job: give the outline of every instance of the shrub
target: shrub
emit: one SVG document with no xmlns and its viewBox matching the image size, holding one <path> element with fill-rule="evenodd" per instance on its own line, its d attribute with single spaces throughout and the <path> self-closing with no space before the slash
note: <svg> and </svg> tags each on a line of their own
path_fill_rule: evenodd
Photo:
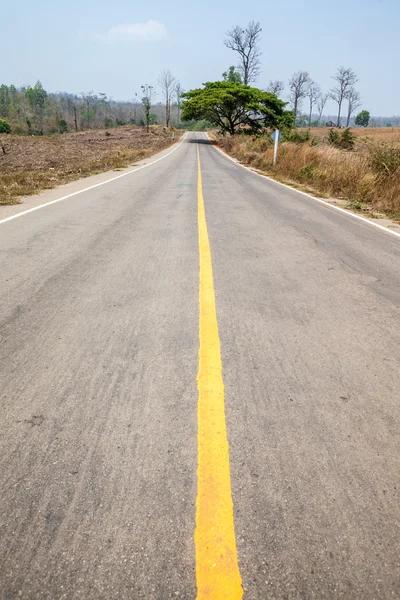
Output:
<svg viewBox="0 0 400 600">
<path fill-rule="evenodd" d="M 66 133 L 67 133 L 68 128 L 67 123 L 65 119 L 61 119 L 59 122 L 59 131 L 61 134 Z"/>
<path fill-rule="evenodd" d="M 296 129 L 292 130 L 289 130 L 286 134 L 285 132 L 284 137 L 285 141 L 289 141 L 298 144 L 307 143 L 310 139 L 310 130 L 304 131 L 300 131 Z"/>
<path fill-rule="evenodd" d="M 355 137 L 352 133 L 350 128 L 346 128 L 341 134 L 336 130 L 330 129 L 328 138 L 329 144 L 330 144 L 340 149 L 353 150 L 355 145 Z"/>
<path fill-rule="evenodd" d="M 112 118 L 108 117 L 107 116 L 104 120 L 104 127 L 106 128 L 110 128 L 114 126 L 114 123 Z"/>
<path fill-rule="evenodd" d="M 355 137 L 352 133 L 350 128 L 346 128 L 341 134 L 340 145 L 341 148 L 349 150 L 353 150 L 355 145 Z"/>
<path fill-rule="evenodd" d="M 191 131 L 203 131 L 207 129 L 212 127 L 212 124 L 206 120 L 203 119 L 203 120 L 196 121 L 190 128 Z"/>
<path fill-rule="evenodd" d="M 372 161 L 372 165 L 374 169 L 380 176 L 387 177 L 392 177 L 398 172 L 400 176 L 400 149 L 383 143 L 378 145 L 370 145 L 370 150 Z"/>
<path fill-rule="evenodd" d="M 4 133 L 8 134 L 11 133 L 11 128 L 8 122 L 2 119 L 0 119 L 0 133 Z"/>
<path fill-rule="evenodd" d="M 296 176 L 299 181 L 312 181 L 315 175 L 316 166 L 312 164 L 307 164 L 302 167 L 297 171 Z"/>
<path fill-rule="evenodd" d="M 329 131 L 328 138 L 329 144 L 330 144 L 337 147 L 340 141 L 340 137 L 338 131 L 334 129 L 330 129 Z"/>
</svg>

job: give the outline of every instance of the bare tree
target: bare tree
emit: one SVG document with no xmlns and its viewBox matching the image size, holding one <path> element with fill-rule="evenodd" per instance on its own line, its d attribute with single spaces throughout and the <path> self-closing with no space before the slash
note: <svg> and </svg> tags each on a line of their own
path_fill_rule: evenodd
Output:
<svg viewBox="0 0 400 600">
<path fill-rule="evenodd" d="M 335 87 L 330 90 L 330 96 L 338 105 L 338 111 L 337 126 L 340 127 L 340 121 L 342 104 L 344 100 L 349 89 L 354 86 L 358 82 L 358 78 L 355 72 L 350 68 L 345 68 L 342 66 L 338 68 L 338 69 L 336 74 L 332 77 L 337 83 Z"/>
<path fill-rule="evenodd" d="M 67 98 L 67 109 L 69 114 L 73 113 L 75 130 L 76 132 L 78 131 L 77 112 L 77 108 L 75 103 L 71 98 Z"/>
<path fill-rule="evenodd" d="M 297 71 L 292 77 L 289 81 L 290 97 L 290 101 L 293 107 L 294 121 L 295 123 L 300 106 L 301 100 L 307 96 L 307 91 L 311 81 L 310 74 L 306 71 Z"/>
<path fill-rule="evenodd" d="M 97 96 L 92 91 L 85 93 L 80 93 L 85 106 L 85 110 L 83 116 L 87 123 L 87 128 L 90 129 L 90 124 L 93 119 L 94 121 L 95 111 L 95 107 L 97 100 Z"/>
<path fill-rule="evenodd" d="M 178 113 L 178 124 L 180 121 L 180 112 L 181 108 L 182 96 L 183 90 L 179 81 L 178 80 L 175 84 L 175 90 L 174 88 L 175 97 L 177 105 Z"/>
<path fill-rule="evenodd" d="M 136 126 L 137 124 L 137 111 L 139 103 L 138 102 L 138 95 L 136 91 L 134 94 L 133 102 L 132 100 L 133 106 L 133 119 Z"/>
<path fill-rule="evenodd" d="M 284 82 L 280 80 L 270 80 L 267 89 L 267 91 L 272 93 L 278 96 L 284 90 L 285 86 Z"/>
<path fill-rule="evenodd" d="M 312 112 L 313 108 L 317 102 L 321 95 L 321 89 L 319 85 L 315 81 L 311 80 L 308 86 L 307 91 L 307 96 L 309 100 L 309 127 L 311 127 L 312 116 Z"/>
<path fill-rule="evenodd" d="M 321 94 L 317 102 L 318 116 L 318 120 L 320 123 L 322 116 L 323 112 L 327 101 L 329 97 L 329 93 L 325 92 L 326 93 L 321 93 Z"/>
<path fill-rule="evenodd" d="M 349 127 L 351 117 L 355 110 L 361 106 L 361 98 L 360 93 L 356 91 L 354 87 L 350 87 L 346 93 L 345 97 L 348 102 L 348 110 L 346 127 Z"/>
<path fill-rule="evenodd" d="M 176 80 L 173 76 L 169 70 L 163 70 L 158 78 L 158 82 L 162 90 L 162 94 L 164 99 L 165 105 L 165 116 L 166 126 L 169 127 L 170 118 L 171 114 L 171 102 L 173 94 L 175 83 L 176 85 Z"/>
<path fill-rule="evenodd" d="M 146 84 L 141 87 L 143 95 L 142 98 L 142 104 L 144 109 L 147 129 L 147 132 L 149 132 L 150 118 L 151 109 L 152 105 L 152 100 L 154 93 L 153 86 Z"/>
<path fill-rule="evenodd" d="M 260 71 L 260 59 L 261 53 L 259 49 L 259 42 L 262 29 L 260 22 L 251 21 L 244 30 L 239 26 L 237 26 L 227 32 L 227 37 L 224 43 L 226 47 L 238 52 L 240 59 L 239 70 L 242 76 L 244 85 L 248 85 L 255 81 Z"/>
</svg>

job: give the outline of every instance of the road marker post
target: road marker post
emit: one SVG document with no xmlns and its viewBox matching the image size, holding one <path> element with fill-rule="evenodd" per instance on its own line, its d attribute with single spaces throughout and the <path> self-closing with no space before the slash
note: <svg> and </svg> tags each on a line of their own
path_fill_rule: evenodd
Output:
<svg viewBox="0 0 400 600">
<path fill-rule="evenodd" d="M 277 128 L 273 134 L 271 134 L 271 138 L 274 142 L 274 151 L 273 162 L 273 166 L 275 166 L 277 161 L 277 155 L 279 142 L 282 138 L 282 136 L 279 130 Z"/>
</svg>

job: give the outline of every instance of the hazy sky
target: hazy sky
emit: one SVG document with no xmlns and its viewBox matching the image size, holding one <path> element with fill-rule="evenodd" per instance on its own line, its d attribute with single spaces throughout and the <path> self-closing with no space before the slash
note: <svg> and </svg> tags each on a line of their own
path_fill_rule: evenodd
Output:
<svg viewBox="0 0 400 600">
<path fill-rule="evenodd" d="M 313 78 L 326 90 L 333 84 L 330 77 L 338 66 L 353 67 L 360 77 L 358 88 L 362 95 L 363 107 L 369 109 L 374 116 L 400 114 L 400 84 L 399 69 L 400 43 L 400 0 L 273 0 L 254 0 L 250 2 L 234 0 L 112 0 L 33 0 L 21 0 L 12 2 L 2 2 L 0 32 L 2 51 L 0 62 L 0 83 L 20 85 L 32 84 L 39 78 L 47 90 L 76 92 L 89 91 L 104 92 L 116 99 L 131 99 L 144 83 L 156 84 L 158 72 L 168 67 L 186 89 L 200 86 L 203 82 L 219 79 L 228 66 L 237 62 L 237 55 L 222 44 L 226 30 L 237 24 L 245 25 L 251 19 L 259 20 L 262 25 L 262 72 L 257 83 L 262 88 L 267 86 L 269 79 L 287 80 L 296 69 L 309 70 Z M 326 107 L 333 112 L 335 104 Z"/>
</svg>

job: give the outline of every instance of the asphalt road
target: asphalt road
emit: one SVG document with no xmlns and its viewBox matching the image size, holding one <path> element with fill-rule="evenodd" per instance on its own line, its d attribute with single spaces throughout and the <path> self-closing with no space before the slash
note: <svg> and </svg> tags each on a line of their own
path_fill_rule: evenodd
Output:
<svg viewBox="0 0 400 600">
<path fill-rule="evenodd" d="M 203 134 L 191 134 L 177 150 L 150 167 L 0 225 L 0 598 L 60 600 L 196 598 L 196 497 L 198 486 L 198 392 L 196 380 L 199 363 L 198 149 L 212 262 L 225 392 L 225 409 L 237 553 L 245 599 L 400 599 L 400 239 L 242 169 L 207 143 Z"/>
</svg>

